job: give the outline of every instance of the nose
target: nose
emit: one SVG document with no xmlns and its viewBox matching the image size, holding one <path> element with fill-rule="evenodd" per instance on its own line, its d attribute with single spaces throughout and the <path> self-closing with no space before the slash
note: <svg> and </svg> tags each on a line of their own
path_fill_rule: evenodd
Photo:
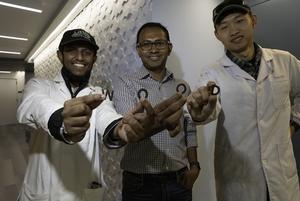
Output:
<svg viewBox="0 0 300 201">
<path fill-rule="evenodd" d="M 229 26 L 230 35 L 233 36 L 237 35 L 239 32 L 235 25 L 234 25 L 232 22 Z"/>
<path fill-rule="evenodd" d="M 75 56 L 77 60 L 83 60 L 84 56 L 83 58 L 83 52 L 79 50 L 77 52 L 76 50 L 76 55 Z"/>
<path fill-rule="evenodd" d="M 158 51 L 158 49 L 156 44 L 154 42 L 151 46 L 151 51 L 150 49 L 151 53 L 159 52 Z"/>
</svg>

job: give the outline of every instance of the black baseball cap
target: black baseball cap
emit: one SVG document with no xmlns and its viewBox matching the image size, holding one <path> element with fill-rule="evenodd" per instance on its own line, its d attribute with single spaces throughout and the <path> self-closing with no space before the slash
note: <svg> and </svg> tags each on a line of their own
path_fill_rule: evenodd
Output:
<svg viewBox="0 0 300 201">
<path fill-rule="evenodd" d="M 243 0 L 225 0 L 213 9 L 213 19 L 214 25 L 216 25 L 220 23 L 226 16 L 232 13 L 247 13 L 251 11 L 250 7 L 249 6 L 245 4 Z"/>
<path fill-rule="evenodd" d="M 59 45 L 59 50 L 62 50 L 62 47 L 75 42 L 79 42 L 84 43 L 88 45 L 93 49 L 96 51 L 100 48 L 97 45 L 93 36 L 84 30 L 82 29 L 71 29 L 73 30 L 69 30 L 64 33 Z"/>
</svg>

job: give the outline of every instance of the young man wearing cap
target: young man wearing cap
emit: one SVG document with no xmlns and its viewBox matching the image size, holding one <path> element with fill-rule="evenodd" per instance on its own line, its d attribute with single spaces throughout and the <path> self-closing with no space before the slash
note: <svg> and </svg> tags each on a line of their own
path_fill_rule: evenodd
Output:
<svg viewBox="0 0 300 201">
<path fill-rule="evenodd" d="M 159 109 L 153 108 L 147 100 L 140 101 L 134 109 L 123 117 L 116 112 L 111 101 L 101 95 L 102 88 L 90 86 L 88 82 L 93 65 L 96 60 L 96 53 L 98 48 L 93 37 L 83 29 L 73 29 L 65 32 L 59 46 L 57 55 L 63 66 L 60 73 L 52 80 L 47 80 L 35 78 L 31 79 L 26 85 L 21 103 L 18 109 L 17 117 L 20 123 L 28 124 L 36 129 L 32 139 L 31 147 L 27 170 L 19 198 L 20 201 L 46 200 L 51 201 L 95 201 L 100 199 L 102 182 L 100 153 L 99 143 L 100 135 L 104 135 L 104 143 L 109 146 L 120 146 L 113 140 L 117 139 L 123 144 L 138 141 L 154 133 L 155 129 L 160 129 L 167 123 L 176 126 L 179 122 L 181 108 L 186 99 L 179 95 L 174 96 L 167 100 L 158 104 Z M 157 125 L 156 116 L 161 116 L 163 120 Z"/>
<path fill-rule="evenodd" d="M 220 87 L 219 103 L 220 109 L 217 126 L 215 144 L 215 171 L 217 198 L 220 201 L 300 201 L 300 195 L 298 179 L 289 131 L 289 127 L 291 110 L 290 97 L 297 106 L 300 102 L 300 61 L 288 52 L 279 50 L 262 48 L 253 41 L 253 34 L 257 19 L 252 13 L 250 7 L 245 5 L 243 1 L 228 0 L 219 4 L 213 11 L 213 20 L 217 39 L 224 45 L 225 55 L 208 68 L 205 68 L 201 74 L 199 86 L 203 85 L 209 80 L 215 81 Z"/>
</svg>

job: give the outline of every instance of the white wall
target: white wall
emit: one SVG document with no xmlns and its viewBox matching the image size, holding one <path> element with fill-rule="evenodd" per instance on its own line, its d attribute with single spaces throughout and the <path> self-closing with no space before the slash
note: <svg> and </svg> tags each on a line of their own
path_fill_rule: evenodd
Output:
<svg viewBox="0 0 300 201">
<path fill-rule="evenodd" d="M 169 58 L 167 65 L 169 69 L 173 71 L 177 77 L 183 78 L 193 86 L 197 84 L 197 75 L 203 66 L 207 65 L 221 56 L 223 52 L 223 46 L 216 40 L 213 32 L 214 30 L 212 20 L 212 10 L 217 4 L 218 0 L 184 0 L 153 0 L 152 5 L 152 17 L 153 21 L 160 22 L 168 28 L 173 46 L 173 52 Z M 214 170 L 213 165 L 215 122 L 203 128 L 198 126 L 198 157 L 200 161 L 202 169 L 199 177 L 193 189 L 193 201 L 212 201 L 216 200 L 215 195 Z"/>
</svg>

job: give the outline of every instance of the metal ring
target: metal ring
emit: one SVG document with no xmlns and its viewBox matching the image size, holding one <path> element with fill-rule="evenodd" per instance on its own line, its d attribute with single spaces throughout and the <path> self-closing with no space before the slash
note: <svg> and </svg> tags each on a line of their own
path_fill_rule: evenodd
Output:
<svg viewBox="0 0 300 201">
<path fill-rule="evenodd" d="M 146 89 L 142 88 L 137 92 L 137 94 L 139 99 L 141 99 L 143 97 L 143 98 L 147 98 L 148 96 L 148 91 Z M 143 91 L 144 95 L 144 96 L 141 96 Z"/>
<path fill-rule="evenodd" d="M 184 94 L 186 92 L 187 88 L 185 84 L 181 83 L 177 85 L 176 90 L 178 92 L 182 94 Z M 180 90 L 180 88 L 182 89 L 184 90 Z"/>
<path fill-rule="evenodd" d="M 215 95 L 219 94 L 220 90 L 220 87 L 218 85 L 215 84 L 208 87 L 211 87 L 211 95 Z M 215 91 L 216 88 L 216 93 Z"/>
</svg>

